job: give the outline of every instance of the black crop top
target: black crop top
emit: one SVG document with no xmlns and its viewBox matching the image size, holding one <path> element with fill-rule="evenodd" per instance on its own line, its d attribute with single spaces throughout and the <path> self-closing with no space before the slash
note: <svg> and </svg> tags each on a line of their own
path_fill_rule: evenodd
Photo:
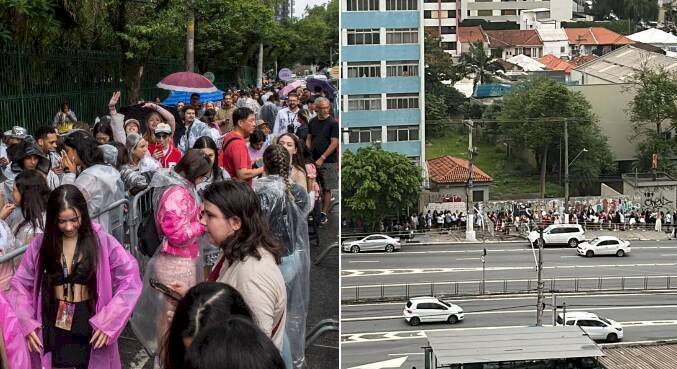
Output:
<svg viewBox="0 0 677 369">
<path fill-rule="evenodd" d="M 80 261 L 76 263 L 74 272 L 73 270 L 67 279 L 64 279 L 63 273 L 58 273 L 56 276 L 56 286 L 62 285 L 68 283 L 83 284 L 87 284 L 87 277 L 89 274 L 88 265 Z"/>
</svg>

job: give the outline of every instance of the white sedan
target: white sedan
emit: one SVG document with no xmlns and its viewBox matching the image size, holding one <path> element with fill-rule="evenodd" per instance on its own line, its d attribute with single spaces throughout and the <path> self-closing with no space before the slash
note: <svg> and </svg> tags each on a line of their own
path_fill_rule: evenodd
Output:
<svg viewBox="0 0 677 369">
<path fill-rule="evenodd" d="M 358 253 L 361 251 L 385 251 L 389 253 L 401 249 L 400 239 L 387 236 L 387 235 L 376 234 L 367 236 L 359 240 L 353 241 L 344 241 L 342 245 L 342 250 L 346 252 Z"/>
<path fill-rule="evenodd" d="M 597 255 L 614 255 L 621 257 L 631 252 L 630 242 L 611 236 L 600 236 L 588 242 L 580 243 L 577 248 L 578 255 L 589 257 Z"/>
</svg>

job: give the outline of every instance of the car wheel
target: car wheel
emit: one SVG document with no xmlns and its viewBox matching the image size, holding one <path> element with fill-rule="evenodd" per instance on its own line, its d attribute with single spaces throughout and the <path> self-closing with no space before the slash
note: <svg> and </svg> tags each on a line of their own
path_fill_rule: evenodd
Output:
<svg viewBox="0 0 677 369">
<path fill-rule="evenodd" d="M 447 321 L 450 324 L 456 324 L 458 322 L 458 318 L 454 315 L 450 315 Z"/>
<path fill-rule="evenodd" d="M 587 251 L 585 255 L 587 256 L 585 257 L 592 257 L 594 256 L 594 252 L 590 250 L 588 251 Z"/>
<path fill-rule="evenodd" d="M 420 319 L 417 317 L 412 317 L 409 322 L 411 326 L 416 326 L 420 324 Z"/>
<path fill-rule="evenodd" d="M 394 246 L 392 245 L 388 245 L 385 247 L 385 251 L 388 253 L 390 253 L 394 251 Z"/>
<path fill-rule="evenodd" d="M 572 248 L 576 248 L 578 245 L 578 240 L 576 239 L 570 239 L 568 243 L 568 245 Z"/>
<path fill-rule="evenodd" d="M 623 257 L 625 254 L 626 253 L 622 250 L 618 250 L 616 253 L 616 256 L 619 257 Z"/>
<path fill-rule="evenodd" d="M 352 246 L 350 250 L 351 250 L 352 253 L 359 253 L 360 249 L 359 246 L 355 245 L 353 246 Z"/>
<path fill-rule="evenodd" d="M 610 333 L 606 338 L 606 342 L 613 343 L 618 341 L 618 336 L 614 333 Z"/>
</svg>

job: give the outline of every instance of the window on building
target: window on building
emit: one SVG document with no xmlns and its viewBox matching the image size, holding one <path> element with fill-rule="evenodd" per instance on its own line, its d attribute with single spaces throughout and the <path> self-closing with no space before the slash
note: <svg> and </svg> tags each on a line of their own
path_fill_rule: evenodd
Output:
<svg viewBox="0 0 677 369">
<path fill-rule="evenodd" d="M 406 93 L 402 94 L 386 94 L 387 102 L 387 109 L 414 109 L 419 108 L 419 94 L 409 94 Z"/>
<path fill-rule="evenodd" d="M 386 29 L 386 44 L 413 44 L 418 43 L 418 28 L 404 28 L 402 29 Z"/>
<path fill-rule="evenodd" d="M 477 12 L 478 16 L 493 16 L 493 11 L 491 10 L 478 10 Z"/>
<path fill-rule="evenodd" d="M 381 127 L 365 127 L 363 128 L 353 128 L 349 129 L 349 143 L 372 143 L 378 141 L 382 141 L 382 131 Z"/>
<path fill-rule="evenodd" d="M 418 0 L 386 0 L 386 10 L 418 10 Z"/>
<path fill-rule="evenodd" d="M 484 191 L 473 191 L 473 202 L 482 202 L 485 200 L 484 197 Z"/>
<path fill-rule="evenodd" d="M 414 141 L 419 140 L 419 126 L 398 126 L 394 127 L 387 127 L 387 136 L 388 142 L 410 141 Z"/>
<path fill-rule="evenodd" d="M 442 34 L 456 34 L 456 27 L 454 26 L 442 26 Z"/>
<path fill-rule="evenodd" d="M 453 42 L 441 42 L 441 46 L 443 50 L 456 50 L 457 48 L 457 43 L 452 41 Z"/>
<path fill-rule="evenodd" d="M 424 31 L 429 34 L 434 36 L 439 37 L 440 35 L 439 31 L 440 29 L 436 26 L 426 26 L 425 28 L 424 26 Z"/>
<path fill-rule="evenodd" d="M 564 46 L 561 46 L 560 49 L 560 53 L 565 53 L 566 49 Z"/>
<path fill-rule="evenodd" d="M 347 0 L 347 11 L 379 11 L 379 0 Z"/>
<path fill-rule="evenodd" d="M 366 77 L 370 78 L 381 77 L 381 66 L 380 62 L 367 63 L 365 62 L 348 62 L 348 78 L 362 78 Z"/>
<path fill-rule="evenodd" d="M 380 44 L 380 33 L 379 29 L 347 29 L 347 37 L 348 45 L 355 45 L 376 44 Z"/>
<path fill-rule="evenodd" d="M 381 94 L 371 94 L 369 95 L 348 95 L 347 100 L 348 107 L 348 111 L 368 111 L 381 110 Z"/>
<path fill-rule="evenodd" d="M 454 18 L 455 16 L 455 12 L 453 11 L 441 10 L 424 10 L 424 18 L 427 19 L 441 19 Z"/>
<path fill-rule="evenodd" d="M 386 67 L 387 77 L 398 77 L 419 76 L 419 66 L 417 61 L 387 61 Z"/>
<path fill-rule="evenodd" d="M 436 3 L 440 2 L 445 3 L 453 3 L 457 1 L 453 0 L 424 0 L 425 3 Z"/>
<path fill-rule="evenodd" d="M 515 9 L 505 9 L 501 10 L 501 15 L 504 16 L 510 16 L 517 15 L 517 10 Z"/>
</svg>

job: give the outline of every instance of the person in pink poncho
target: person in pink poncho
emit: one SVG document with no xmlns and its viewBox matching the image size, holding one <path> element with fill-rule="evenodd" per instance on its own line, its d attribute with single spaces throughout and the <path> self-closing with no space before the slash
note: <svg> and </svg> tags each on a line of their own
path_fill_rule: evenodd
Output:
<svg viewBox="0 0 677 369">
<path fill-rule="evenodd" d="M 30 368 L 30 361 L 26 341 L 21 339 L 16 338 L 23 336 L 19 322 L 16 315 L 2 292 L 0 292 L 0 368 L 4 369 L 21 368 Z M 7 361 L 2 365 L 2 360 Z"/>
<path fill-rule="evenodd" d="M 61 185 L 50 194 L 47 207 L 46 224 L 44 235 L 39 235 L 31 242 L 11 283 L 11 289 L 8 296 L 21 325 L 22 334 L 26 339 L 31 355 L 31 368 L 121 369 L 117 340 L 128 320 L 141 293 L 141 283 L 137 262 L 116 239 L 104 231 L 100 225 L 91 221 L 85 199 L 81 191 L 73 185 Z"/>
</svg>

